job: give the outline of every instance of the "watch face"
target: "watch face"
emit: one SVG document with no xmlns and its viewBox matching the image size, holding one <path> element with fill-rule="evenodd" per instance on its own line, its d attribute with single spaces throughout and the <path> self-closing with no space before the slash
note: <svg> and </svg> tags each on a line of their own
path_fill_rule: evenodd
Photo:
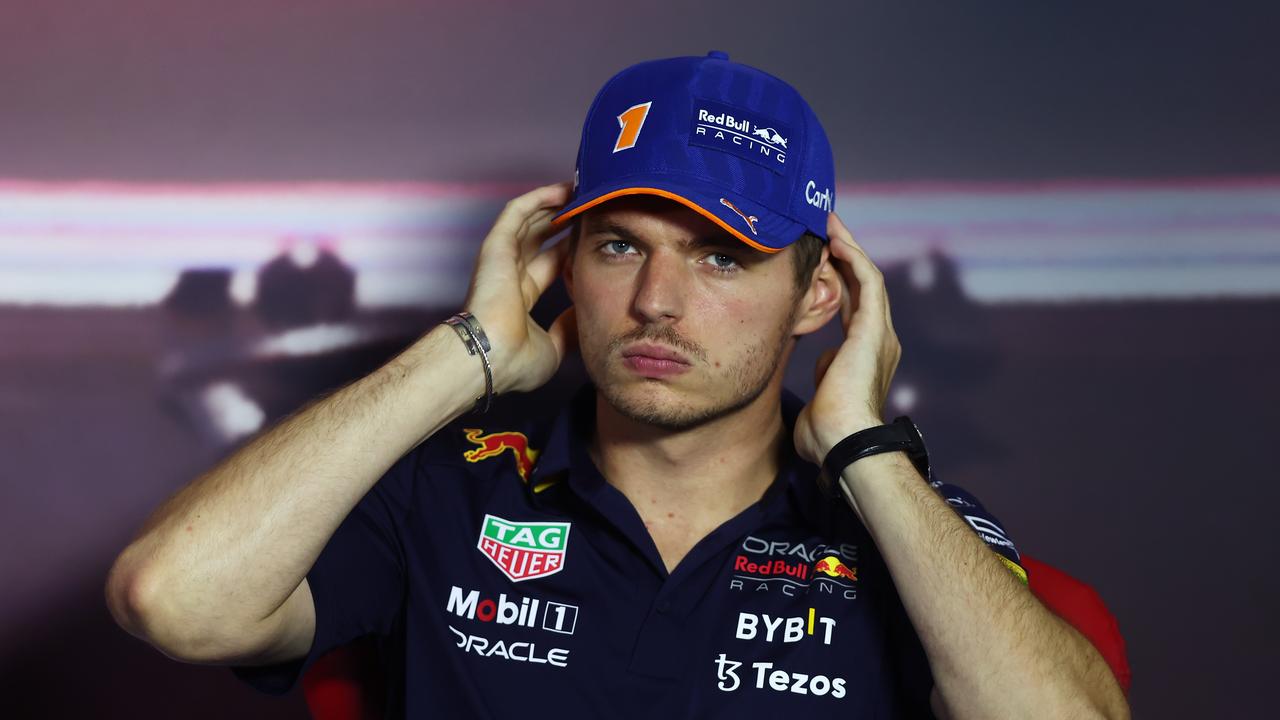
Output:
<svg viewBox="0 0 1280 720">
<path fill-rule="evenodd" d="M 926 481 L 932 482 L 931 469 L 928 457 L 927 447 L 924 441 L 923 434 L 915 423 L 907 415 L 900 418 L 910 437 L 910 441 L 915 447 L 907 452 L 917 468 Z"/>
<path fill-rule="evenodd" d="M 914 441 L 918 439 L 922 446 L 924 439 L 922 433 L 916 424 L 908 416 L 904 415 L 897 418 L 895 421 L 903 425 L 907 432 L 909 440 Z"/>
</svg>

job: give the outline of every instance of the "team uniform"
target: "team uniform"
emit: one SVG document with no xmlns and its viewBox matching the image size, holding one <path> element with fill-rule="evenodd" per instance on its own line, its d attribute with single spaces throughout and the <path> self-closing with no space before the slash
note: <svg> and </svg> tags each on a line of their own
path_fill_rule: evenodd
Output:
<svg viewBox="0 0 1280 720">
<path fill-rule="evenodd" d="M 699 541 L 669 574 L 637 510 L 597 470 L 587 452 L 594 431 L 595 390 L 588 384 L 553 418 L 465 419 L 443 429 L 395 464 L 342 523 L 308 575 L 316 612 L 315 642 L 305 658 L 272 667 L 235 669 L 239 677 L 268 692 L 285 692 L 320 655 L 360 636 L 380 636 L 393 716 L 505 718 L 515 717 L 718 718 L 770 717 L 780 713 L 857 718 L 927 717 L 932 680 L 924 653 L 879 551 L 851 509 L 820 490 L 817 467 L 798 458 L 788 441 L 777 478 L 758 501 Z M 650 61 L 630 67 L 607 82 L 588 111 L 576 165 L 573 198 L 551 221 L 558 225 L 616 197 L 645 193 L 681 203 L 758 252 L 777 253 L 807 232 L 825 241 L 836 185 L 830 142 L 809 105 L 783 81 L 713 51 L 706 56 Z M 1015 547 L 975 499 L 958 489 L 939 484 L 936 488 L 1015 572 L 1021 572 Z M 782 401 L 788 439 L 803 402 L 788 393 Z M 472 328 L 468 350 L 485 350 L 479 328 Z"/>
<path fill-rule="evenodd" d="M 788 441 L 777 478 L 760 500 L 703 538 L 669 574 L 641 518 L 628 499 L 603 478 L 586 451 L 594 430 L 595 389 L 587 384 L 552 418 L 501 419 L 501 405 L 483 422 L 468 416 L 442 429 L 395 464 L 346 517 L 308 574 L 316 615 L 315 640 L 306 658 L 274 666 L 233 668 L 235 674 L 264 692 L 285 693 L 313 662 L 330 650 L 367 634 L 380 637 L 392 716 L 492 718 L 516 717 L 723 718 L 763 717 L 786 711 L 856 718 L 927 717 L 932 680 L 925 657 L 883 560 L 866 529 L 847 506 L 821 492 L 817 467 L 798 457 Z M 1017 552 L 995 519 L 960 488 L 935 483 L 935 488 L 1016 574 L 1022 575 Z M 788 439 L 803 401 L 785 391 L 782 407 Z"/>
</svg>

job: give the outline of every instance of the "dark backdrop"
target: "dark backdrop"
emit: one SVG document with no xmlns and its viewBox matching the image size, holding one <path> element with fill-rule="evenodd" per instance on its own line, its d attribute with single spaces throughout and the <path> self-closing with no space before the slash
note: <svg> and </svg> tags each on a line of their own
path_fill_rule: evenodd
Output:
<svg viewBox="0 0 1280 720">
<path fill-rule="evenodd" d="M 1134 670 L 1133 705 L 1139 717 L 1263 716 L 1278 602 L 1270 518 L 1279 495 L 1270 481 L 1280 350 L 1280 104 L 1276 6 L 1262 3 L 729 3 L 445 2 L 173 3 L 127 0 L 106 4 L 47 2 L 0 8 L 0 540 L 7 591 L 0 605 L 0 673 L 7 715 L 30 716 L 304 717 L 299 696 L 268 700 L 238 685 L 226 670 L 175 664 L 113 626 L 101 597 L 107 567 L 151 509 L 256 427 L 375 364 L 457 307 L 474 247 L 503 200 L 528 186 L 569 176 L 582 114 L 598 86 L 615 70 L 642 59 L 720 49 L 793 82 L 810 100 L 833 138 L 842 193 L 838 209 L 886 271 L 904 354 L 891 409 L 911 412 L 925 430 L 941 475 L 978 493 L 1025 550 L 1093 584 L 1118 617 Z M 839 336 L 832 327 L 802 343 L 787 381 L 806 393 L 813 356 Z"/>
</svg>

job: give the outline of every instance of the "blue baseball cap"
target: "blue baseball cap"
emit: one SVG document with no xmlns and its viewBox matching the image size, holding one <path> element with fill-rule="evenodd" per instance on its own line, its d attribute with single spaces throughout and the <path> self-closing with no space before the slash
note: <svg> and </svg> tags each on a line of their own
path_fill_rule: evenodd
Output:
<svg viewBox="0 0 1280 720">
<path fill-rule="evenodd" d="M 764 252 L 775 253 L 798 239 L 806 230 L 827 241 L 827 217 L 835 202 L 834 162 L 829 141 L 815 114 L 799 93 L 786 82 L 755 68 L 731 61 L 724 52 L 713 51 L 704 57 L 681 57 L 643 62 L 618 72 L 598 93 L 587 114 L 577 158 L 573 199 L 551 221 L 556 225 L 615 197 L 638 194 L 655 195 L 677 201 L 711 220 L 748 245 Z"/>
</svg>

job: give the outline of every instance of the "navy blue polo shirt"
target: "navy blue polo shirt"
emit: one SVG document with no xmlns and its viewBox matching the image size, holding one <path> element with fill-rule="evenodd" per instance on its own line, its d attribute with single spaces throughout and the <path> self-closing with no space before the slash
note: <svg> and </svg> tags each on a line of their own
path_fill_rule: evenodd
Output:
<svg viewBox="0 0 1280 720">
<path fill-rule="evenodd" d="M 767 717 L 779 712 L 834 713 L 853 718 L 927 717 L 932 680 L 923 651 L 871 536 L 845 504 L 825 498 L 815 481 L 819 468 L 800 459 L 787 442 L 778 477 L 761 499 L 699 541 L 669 574 L 635 507 L 603 478 L 586 451 L 594 430 L 595 390 L 586 384 L 553 419 L 467 417 L 442 429 L 395 464 L 343 521 L 307 576 L 317 612 L 314 644 L 305 658 L 273 666 L 233 668 L 238 676 L 267 693 L 285 693 L 315 660 L 330 650 L 367 634 L 378 635 L 387 669 L 390 707 L 394 716 L 492 718 L 531 716 L 646 718 Z M 936 488 L 1016 573 L 1018 554 L 999 525 L 972 496 L 951 485 Z M 803 401 L 784 391 L 783 413 L 789 436 Z"/>
</svg>

